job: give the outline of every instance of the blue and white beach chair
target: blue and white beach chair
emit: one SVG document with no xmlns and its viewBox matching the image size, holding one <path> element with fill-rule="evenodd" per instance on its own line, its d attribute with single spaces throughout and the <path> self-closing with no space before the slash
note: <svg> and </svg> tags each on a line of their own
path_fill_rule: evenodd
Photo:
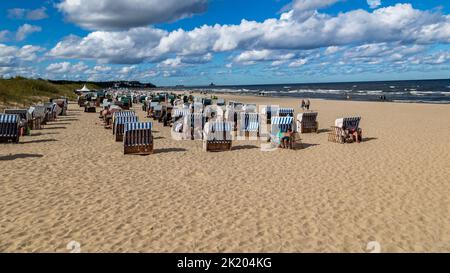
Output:
<svg viewBox="0 0 450 273">
<path fill-rule="evenodd" d="M 232 122 L 217 121 L 213 121 L 205 123 L 203 142 L 203 147 L 204 151 L 210 151 L 214 152 L 223 151 L 227 151 L 231 150 L 232 146 Z"/>
<path fill-rule="evenodd" d="M 126 123 L 125 128 L 123 143 L 124 143 L 124 154 L 134 154 L 147 155 L 153 153 L 153 145 L 152 126 L 152 122 L 133 122 L 129 123 Z"/>
<path fill-rule="evenodd" d="M 113 133 L 114 135 L 115 133 L 115 119 L 119 117 L 123 117 L 136 116 L 136 113 L 133 111 L 127 110 L 129 111 L 122 111 L 114 112 L 112 117 L 112 121 L 113 129 L 112 127 Z"/>
<path fill-rule="evenodd" d="M 134 123 L 139 122 L 139 120 L 137 116 L 119 116 L 115 118 L 114 125 L 114 129 L 113 133 L 115 136 L 115 140 L 118 141 L 123 141 L 123 137 L 125 128 L 125 125 L 128 123 Z"/>
<path fill-rule="evenodd" d="M 334 142 L 342 144 L 347 143 L 357 142 L 358 143 L 362 141 L 362 130 L 359 126 L 362 117 L 349 117 L 347 118 L 340 118 L 335 121 L 335 126 L 331 126 L 331 131 L 328 135 L 328 139 L 330 142 Z"/>
<path fill-rule="evenodd" d="M 294 118 L 290 116 L 288 116 L 282 117 L 278 116 L 276 117 L 272 117 L 271 122 L 271 126 L 270 139 L 272 143 L 278 146 L 280 145 L 282 140 L 283 134 L 288 132 L 291 129 L 292 133 L 290 140 L 289 140 L 291 148 L 295 148 L 296 144 L 299 143 L 301 144 L 301 141 L 297 134 L 294 122 Z"/>
<path fill-rule="evenodd" d="M 283 117 L 294 117 L 294 109 L 292 108 L 279 108 L 278 111 L 278 116 Z"/>
<path fill-rule="evenodd" d="M 244 137 L 257 137 L 259 136 L 260 128 L 260 115 L 257 113 L 241 113 L 239 123 L 239 136 Z"/>
<path fill-rule="evenodd" d="M 14 143 L 18 143 L 20 138 L 20 132 L 19 128 L 20 120 L 20 116 L 15 114 L 0 114 L 0 142 L 7 142 L 11 141 Z"/>
</svg>

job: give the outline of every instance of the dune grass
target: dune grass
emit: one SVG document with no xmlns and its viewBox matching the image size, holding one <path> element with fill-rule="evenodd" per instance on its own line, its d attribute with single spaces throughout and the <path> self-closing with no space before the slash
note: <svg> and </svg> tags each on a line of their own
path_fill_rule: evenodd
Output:
<svg viewBox="0 0 450 273">
<path fill-rule="evenodd" d="M 28 79 L 20 77 L 10 79 L 0 79 L 0 108 L 4 108 L 13 106 L 18 107 L 25 107 L 35 103 L 48 101 L 51 98 L 57 98 L 63 96 L 72 99 L 77 98 L 73 91 L 82 87 L 78 84 L 59 84 L 51 83 L 45 80 L 37 79 Z M 93 89 L 98 89 L 98 86 L 87 84 L 88 88 Z"/>
</svg>

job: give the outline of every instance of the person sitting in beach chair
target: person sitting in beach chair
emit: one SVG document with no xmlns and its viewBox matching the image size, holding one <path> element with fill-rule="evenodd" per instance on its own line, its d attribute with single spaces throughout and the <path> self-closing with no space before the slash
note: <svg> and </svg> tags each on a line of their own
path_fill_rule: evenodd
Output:
<svg viewBox="0 0 450 273">
<path fill-rule="evenodd" d="M 293 128 L 289 128 L 288 127 L 287 132 L 279 132 L 280 136 L 279 137 L 280 141 L 280 145 L 279 148 L 293 149 L 293 145 L 294 139 L 293 137 L 294 133 L 292 129 Z"/>
<path fill-rule="evenodd" d="M 351 117 L 347 118 L 340 118 L 335 121 L 335 126 L 331 126 L 331 131 L 329 134 L 328 140 L 331 142 L 341 143 L 342 144 L 347 143 L 351 143 L 355 142 L 360 143 L 362 140 L 362 130 L 359 126 L 360 121 L 362 117 Z"/>
<path fill-rule="evenodd" d="M 276 116 L 278 117 L 272 117 L 271 122 L 271 126 L 270 141 L 276 145 L 280 148 L 295 149 L 298 143 L 301 147 L 301 140 L 297 133 L 295 132 L 294 128 L 293 117 L 287 116 L 289 117 L 282 117 Z"/>
</svg>

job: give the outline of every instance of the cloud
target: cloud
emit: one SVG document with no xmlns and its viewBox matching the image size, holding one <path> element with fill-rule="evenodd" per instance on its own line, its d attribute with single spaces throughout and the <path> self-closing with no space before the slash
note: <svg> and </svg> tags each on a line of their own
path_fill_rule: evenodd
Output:
<svg viewBox="0 0 450 273">
<path fill-rule="evenodd" d="M 99 72 L 106 72 L 111 71 L 112 68 L 108 66 L 95 66 L 93 69 L 94 71 Z"/>
<path fill-rule="evenodd" d="M 83 62 L 79 62 L 74 64 L 69 62 L 61 62 L 57 63 L 53 63 L 47 66 L 46 71 L 54 75 L 55 74 L 75 74 L 84 73 L 88 71 L 89 70 L 89 66 L 88 66 Z"/>
<path fill-rule="evenodd" d="M 420 59 L 429 44 L 450 44 L 450 16 L 435 12 L 416 9 L 410 4 L 398 4 L 369 11 L 359 9 L 332 15 L 319 12 L 315 10 L 331 5 L 333 1 L 320 1 L 312 6 L 303 6 L 312 13 L 301 20 L 294 13 L 299 11 L 299 6 L 293 6 L 291 10 L 281 14 L 278 18 L 271 18 L 260 22 L 244 20 L 234 25 L 205 25 L 189 30 L 178 29 L 170 32 L 150 26 L 133 28 L 126 30 L 106 30 L 90 32 L 86 37 L 68 36 L 49 52 L 49 56 L 56 58 L 81 59 L 95 60 L 100 63 L 123 64 L 133 65 L 141 63 L 156 63 L 161 75 L 169 77 L 183 75 L 178 68 L 191 65 L 211 62 L 214 53 L 231 52 L 229 68 L 236 64 L 253 64 L 259 62 L 268 62 L 274 70 L 287 63 L 285 67 L 318 66 L 324 70 L 324 65 L 337 67 L 355 63 L 371 65 L 386 62 L 398 64 L 402 61 L 416 56 Z"/>
<path fill-rule="evenodd" d="M 290 67 L 299 67 L 305 65 L 308 61 L 308 59 L 299 59 L 297 60 L 296 60 L 290 63 L 289 66 Z"/>
<path fill-rule="evenodd" d="M 166 0 L 162 1 L 158 0 L 129 0 L 125 1 L 107 0 L 99 0 L 95 1 L 89 0 L 63 0 L 56 7 L 65 14 L 67 20 L 87 29 L 99 30 L 126 29 L 160 23 L 176 21 L 176 20 L 192 16 L 192 15 L 206 11 L 207 7 L 207 0 Z"/>
<path fill-rule="evenodd" d="M 33 10 L 28 11 L 26 17 L 29 20 L 40 20 L 48 18 L 48 16 L 46 12 L 46 8 L 45 7 L 41 7 L 41 8 Z"/>
<path fill-rule="evenodd" d="M 370 8 L 374 9 L 380 6 L 381 6 L 381 0 L 367 0 L 367 4 L 368 4 Z"/>
<path fill-rule="evenodd" d="M 37 20 L 41 20 L 47 18 L 48 18 L 45 7 L 43 7 L 36 9 L 32 10 L 26 9 L 17 8 L 11 9 L 8 10 L 8 18 L 13 19 L 18 19 Z"/>
<path fill-rule="evenodd" d="M 327 47 L 325 51 L 325 55 L 329 55 L 334 54 L 340 51 L 341 49 L 341 47 L 335 46 L 331 46 Z"/>
<path fill-rule="evenodd" d="M 137 69 L 137 66 L 133 66 L 135 65 L 131 66 L 126 66 L 122 67 L 119 71 L 120 74 L 129 74 L 133 72 Z"/>
<path fill-rule="evenodd" d="M 9 36 L 11 35 L 11 32 L 7 30 L 3 30 L 1 31 L 0 32 L 0 42 L 4 42 L 9 40 Z"/>
<path fill-rule="evenodd" d="M 29 45 L 26 45 L 22 47 L 9 46 L 4 44 L 0 44 L 0 67 L 15 67 L 23 65 L 28 62 L 33 62 L 38 60 L 38 54 L 46 49 L 41 47 Z"/>
<path fill-rule="evenodd" d="M 70 70 L 72 66 L 71 63 L 67 62 L 62 62 L 58 63 L 53 63 L 49 65 L 46 69 L 46 71 L 57 74 L 66 73 L 68 73 Z"/>
<path fill-rule="evenodd" d="M 9 8 L 7 17 L 10 19 L 23 19 L 26 13 L 26 11 L 25 9 L 15 8 L 14 9 L 10 9 Z"/>
<path fill-rule="evenodd" d="M 272 65 L 277 65 L 287 61 L 295 57 L 295 53 L 286 53 L 269 50 L 248 50 L 250 51 L 245 51 L 240 54 L 232 60 L 236 63 L 241 63 L 247 65 L 262 61 L 273 61 Z"/>
<path fill-rule="evenodd" d="M 83 38 L 75 36 L 69 36 L 59 43 L 49 52 L 49 56 L 76 59 L 93 59 L 101 62 L 121 64 L 135 64 L 140 63 L 147 59 L 156 59 L 160 58 L 159 54 L 154 50 L 158 45 L 161 39 L 167 32 L 149 27 L 144 27 L 140 28 L 136 28 L 126 31 L 119 31 L 113 32 L 99 31 L 93 32 Z"/>
<path fill-rule="evenodd" d="M 182 66 L 182 61 L 180 57 L 175 57 L 177 58 L 170 58 L 165 60 L 159 64 L 158 63 L 158 67 L 173 68 L 177 68 L 181 66 Z"/>
<path fill-rule="evenodd" d="M 42 31 L 42 29 L 41 27 L 28 24 L 23 24 L 25 25 L 20 26 L 16 33 L 16 40 L 18 41 L 22 41 L 26 39 L 27 37 L 33 33 Z"/>
</svg>

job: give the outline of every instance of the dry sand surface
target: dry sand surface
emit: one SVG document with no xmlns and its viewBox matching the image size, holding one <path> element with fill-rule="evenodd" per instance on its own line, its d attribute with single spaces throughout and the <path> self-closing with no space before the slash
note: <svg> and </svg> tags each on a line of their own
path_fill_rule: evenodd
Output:
<svg viewBox="0 0 450 273">
<path fill-rule="evenodd" d="M 155 154 L 148 156 L 123 156 L 123 144 L 114 142 L 111 130 L 103 129 L 97 114 L 84 113 L 76 104 L 71 104 L 69 114 L 22 139 L 18 145 L 0 143 L 0 252 L 67 252 L 66 246 L 72 239 L 80 243 L 82 252 L 364 252 L 369 241 L 379 241 L 382 252 L 450 252 L 450 105 L 426 105 L 312 100 L 312 109 L 319 111 L 320 133 L 302 135 L 305 149 L 262 152 L 257 141 L 235 142 L 232 152 L 203 153 L 201 141 L 173 141 L 169 129 L 155 123 Z M 337 144 L 328 142 L 326 130 L 339 116 L 361 115 L 365 141 L 360 144 Z M 238 97 L 239 101 L 276 104 L 298 108 L 299 100 L 275 98 Z M 145 114 L 138 110 L 142 120 Z"/>
</svg>

